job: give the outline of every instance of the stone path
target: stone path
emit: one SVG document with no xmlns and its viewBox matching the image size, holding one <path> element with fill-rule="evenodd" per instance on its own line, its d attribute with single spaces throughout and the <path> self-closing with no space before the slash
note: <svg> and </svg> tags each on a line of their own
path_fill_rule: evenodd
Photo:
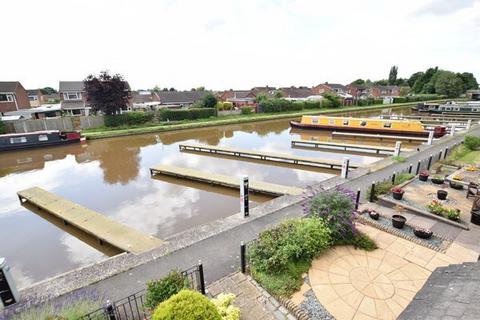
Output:
<svg viewBox="0 0 480 320">
<path fill-rule="evenodd" d="M 437 252 L 422 246 L 379 230 L 369 226 L 360 226 L 360 230 L 370 236 L 377 243 L 378 249 L 371 252 L 355 249 L 351 246 L 338 246 L 330 250 L 315 260 L 309 272 L 310 285 L 304 284 L 301 290 L 292 297 L 292 301 L 298 305 L 302 303 L 305 297 L 305 293 L 311 288 L 319 301 L 335 319 L 396 319 L 422 287 L 427 279 L 435 268 L 465 261 L 476 261 L 478 253 L 454 244 L 444 253 Z"/>
<path fill-rule="evenodd" d="M 236 272 L 213 283 L 207 287 L 208 294 L 214 298 L 221 293 L 232 293 L 236 295 L 234 304 L 240 308 L 241 314 L 241 320 L 292 320 L 296 319 L 289 311 L 257 284 L 250 276 L 246 276 L 240 272 Z"/>
</svg>

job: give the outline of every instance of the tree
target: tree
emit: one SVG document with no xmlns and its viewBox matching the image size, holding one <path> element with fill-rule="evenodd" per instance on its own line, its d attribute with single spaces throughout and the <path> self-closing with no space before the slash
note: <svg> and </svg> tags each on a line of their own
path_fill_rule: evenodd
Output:
<svg viewBox="0 0 480 320">
<path fill-rule="evenodd" d="M 436 93 L 440 94 L 445 95 L 449 98 L 454 98 L 459 96 L 463 91 L 463 84 L 462 79 L 452 72 L 448 71 L 441 70 L 437 72 L 436 79 L 434 87 Z"/>
<path fill-rule="evenodd" d="M 380 86 L 384 86 L 388 85 L 388 80 L 384 79 L 380 80 L 378 80 L 373 82 L 374 85 Z"/>
<path fill-rule="evenodd" d="M 365 84 L 365 81 L 362 79 L 358 79 L 354 81 L 350 84 L 355 85 L 361 85 Z"/>
<path fill-rule="evenodd" d="M 274 95 L 274 97 L 278 99 L 283 97 L 283 92 L 280 90 L 275 90 Z"/>
<path fill-rule="evenodd" d="M 100 111 L 107 115 L 114 115 L 118 113 L 122 110 L 127 110 L 128 102 L 131 97 L 131 93 L 129 85 L 120 74 L 109 75 L 108 71 L 103 71 L 98 75 L 90 74 L 84 81 L 84 83 L 87 99 L 91 106 L 94 112 Z"/>
<path fill-rule="evenodd" d="M 41 93 L 45 95 L 49 95 L 59 93 L 54 88 L 50 87 L 45 87 L 41 89 L 40 88 Z"/>
<path fill-rule="evenodd" d="M 204 108 L 214 108 L 216 105 L 218 101 L 217 97 L 215 97 L 212 93 L 208 92 L 202 98 L 200 102 L 200 106 Z"/>
<path fill-rule="evenodd" d="M 205 91 L 205 87 L 204 86 L 200 86 L 195 89 L 197 91 Z"/>
<path fill-rule="evenodd" d="M 173 87 L 171 87 L 168 91 L 174 92 L 178 91 Z"/>
<path fill-rule="evenodd" d="M 409 94 L 411 90 L 411 88 L 407 86 L 401 86 L 399 92 L 400 96 L 405 96 Z"/>
<path fill-rule="evenodd" d="M 165 88 L 162 89 L 163 92 L 165 92 L 169 91 L 169 89 L 165 87 Z"/>
<path fill-rule="evenodd" d="M 161 91 L 161 89 L 158 85 L 154 85 L 156 86 L 150 91 L 157 93 Z"/>
<path fill-rule="evenodd" d="M 471 89 L 478 89 L 479 86 L 477 81 L 473 74 L 471 73 L 465 72 L 463 73 L 457 73 L 457 76 L 462 80 L 463 86 L 463 92 L 464 92 Z"/>
<path fill-rule="evenodd" d="M 396 83 L 398 71 L 398 66 L 392 66 L 389 73 L 388 82 L 389 85 L 395 85 Z"/>
<path fill-rule="evenodd" d="M 415 82 L 421 77 L 423 77 L 424 73 L 425 72 L 415 72 L 417 73 L 413 73 L 407 81 L 409 87 L 413 89 Z"/>
<path fill-rule="evenodd" d="M 437 71 L 438 71 L 438 67 L 434 67 L 436 68 L 431 68 L 427 69 L 425 73 L 420 77 L 417 79 L 413 87 L 413 91 L 416 93 L 435 93 L 434 85 L 434 81 L 432 81 L 432 79 Z"/>
</svg>

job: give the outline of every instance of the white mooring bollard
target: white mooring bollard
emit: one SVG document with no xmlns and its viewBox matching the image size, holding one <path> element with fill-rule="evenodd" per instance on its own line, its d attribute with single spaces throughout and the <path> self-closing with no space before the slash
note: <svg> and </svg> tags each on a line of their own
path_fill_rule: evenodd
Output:
<svg viewBox="0 0 480 320">
<path fill-rule="evenodd" d="M 433 141 L 434 131 L 430 131 L 429 133 L 428 140 L 427 144 L 430 145 L 432 145 Z"/>
<path fill-rule="evenodd" d="M 455 134 L 455 124 L 452 124 L 450 134 L 452 136 L 456 135 Z"/>
<path fill-rule="evenodd" d="M 349 178 L 348 177 L 349 167 L 349 158 L 344 157 L 343 160 L 341 170 L 341 177 L 345 179 Z"/>
<path fill-rule="evenodd" d="M 241 178 L 240 185 L 240 196 L 241 212 L 245 218 L 249 216 L 249 181 L 248 176 L 244 176 Z"/>
<path fill-rule="evenodd" d="M 401 143 L 402 145 L 401 141 L 396 141 L 395 148 L 393 155 L 394 156 L 399 156 L 401 151 Z"/>
<path fill-rule="evenodd" d="M 467 131 L 469 131 L 471 127 L 472 121 L 470 118 L 467 123 L 466 130 Z"/>
</svg>

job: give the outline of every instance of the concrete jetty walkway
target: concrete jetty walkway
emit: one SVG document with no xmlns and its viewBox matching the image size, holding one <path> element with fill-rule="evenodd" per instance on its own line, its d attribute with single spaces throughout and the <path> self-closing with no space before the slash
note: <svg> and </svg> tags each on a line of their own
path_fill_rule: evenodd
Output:
<svg viewBox="0 0 480 320">
<path fill-rule="evenodd" d="M 75 293 L 76 289 L 84 287 L 89 290 L 98 291 L 113 300 L 125 297 L 132 293 L 145 288 L 145 284 L 148 280 L 162 277 L 171 270 L 187 268 L 201 260 L 204 266 L 206 283 L 211 283 L 239 269 L 240 241 L 249 241 L 256 238 L 258 233 L 288 218 L 303 216 L 302 204 L 305 199 L 301 196 L 283 196 L 258 206 L 251 210 L 250 217 L 244 218 L 238 213 L 217 221 L 191 229 L 167 239 L 167 243 L 149 252 L 136 256 L 129 254 L 113 257 L 96 265 L 82 268 L 73 272 L 58 276 L 50 281 L 45 281 L 20 292 L 26 298 L 45 295 L 45 291 L 57 296 L 67 292 Z M 460 133 L 452 137 L 450 136 L 441 139 L 431 146 L 425 145 L 420 146 L 420 151 L 407 154 L 407 161 L 402 163 L 394 161 L 390 158 L 379 161 L 373 167 L 354 170 L 347 181 L 337 176 L 310 188 L 310 192 L 319 192 L 323 189 L 339 186 L 353 190 L 361 189 L 363 196 L 373 180 L 379 181 L 389 178 L 393 171 L 400 172 L 408 169 L 410 162 L 415 166 L 419 160 L 424 160 L 431 155 L 438 155 L 440 151 L 449 148 L 463 140 L 465 133 Z M 480 127 L 473 127 L 469 134 L 480 135 Z M 57 299 L 64 299 L 69 295 L 65 295 Z M 439 158 L 434 156 L 433 162 Z"/>
</svg>

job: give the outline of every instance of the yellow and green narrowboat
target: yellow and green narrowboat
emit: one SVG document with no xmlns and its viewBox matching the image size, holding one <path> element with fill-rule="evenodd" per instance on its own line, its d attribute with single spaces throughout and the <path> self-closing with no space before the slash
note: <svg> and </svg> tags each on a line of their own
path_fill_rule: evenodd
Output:
<svg viewBox="0 0 480 320">
<path fill-rule="evenodd" d="M 335 117 L 325 116 L 302 116 L 301 122 L 293 121 L 289 122 L 292 128 L 340 131 L 370 133 L 415 136 L 428 137 L 430 131 L 426 130 L 420 121 L 414 120 L 393 120 L 385 119 L 363 118 Z M 442 126 L 438 126 L 434 128 L 434 137 L 438 138 L 444 136 L 446 133 L 446 128 Z"/>
</svg>

